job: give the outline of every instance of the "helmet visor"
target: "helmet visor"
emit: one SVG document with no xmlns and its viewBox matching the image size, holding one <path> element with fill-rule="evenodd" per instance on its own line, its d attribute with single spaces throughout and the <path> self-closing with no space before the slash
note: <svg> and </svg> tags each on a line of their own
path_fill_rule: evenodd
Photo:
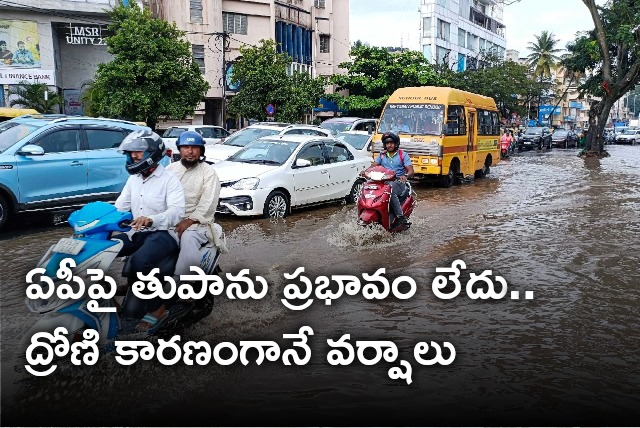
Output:
<svg viewBox="0 0 640 428">
<path fill-rule="evenodd" d="M 149 143 L 147 139 L 142 136 L 134 135 L 130 135 L 129 137 L 125 138 L 118 148 L 118 150 L 120 153 L 136 151 L 147 151 L 149 148 Z"/>
</svg>

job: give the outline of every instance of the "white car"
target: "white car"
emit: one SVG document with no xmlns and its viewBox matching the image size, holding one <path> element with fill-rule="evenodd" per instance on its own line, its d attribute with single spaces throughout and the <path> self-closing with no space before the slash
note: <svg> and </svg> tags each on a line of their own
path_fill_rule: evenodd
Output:
<svg viewBox="0 0 640 428">
<path fill-rule="evenodd" d="M 316 126 L 308 125 L 293 125 L 280 123 L 266 122 L 252 125 L 234 133 L 222 144 L 211 147 L 207 144 L 205 154 L 208 161 L 214 163 L 220 162 L 237 152 L 250 143 L 260 138 L 275 135 L 293 135 L 298 134 L 320 136 L 331 136 L 331 132 Z"/>
<path fill-rule="evenodd" d="M 369 158 L 372 158 L 372 153 L 371 142 L 373 135 L 365 131 L 345 131 L 337 134 L 335 137 L 338 140 L 347 143 L 353 147 L 361 154 Z"/>
<path fill-rule="evenodd" d="M 194 131 L 199 133 L 203 138 L 205 142 L 205 145 L 216 145 L 222 143 L 230 134 L 227 130 L 219 126 L 203 125 L 187 125 L 185 126 L 176 126 L 168 128 L 163 134 L 162 138 L 167 148 L 173 151 L 173 160 L 179 160 L 180 158 L 176 145 L 178 137 L 184 132 L 189 131 Z"/>
<path fill-rule="evenodd" d="M 626 128 L 622 133 L 617 135 L 616 140 L 617 144 L 628 144 L 633 145 L 640 144 L 640 129 Z"/>
<path fill-rule="evenodd" d="M 218 212 L 240 216 L 285 217 L 292 208 L 334 200 L 345 199 L 356 203 L 365 180 L 358 175 L 371 164 L 369 160 L 357 155 L 353 148 L 332 138 L 300 135 L 284 135 L 263 138 L 248 145 L 233 155 L 227 160 L 213 165 L 221 182 L 221 188 Z"/>
</svg>

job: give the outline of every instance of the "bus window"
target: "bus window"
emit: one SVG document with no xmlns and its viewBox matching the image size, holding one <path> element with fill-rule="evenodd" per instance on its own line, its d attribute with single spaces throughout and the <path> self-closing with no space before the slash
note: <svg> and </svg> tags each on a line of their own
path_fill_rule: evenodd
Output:
<svg viewBox="0 0 640 428">
<path fill-rule="evenodd" d="M 445 131 L 445 135 L 466 135 L 466 124 L 464 108 L 463 106 L 449 106 L 447 116 L 447 125 Z"/>
<path fill-rule="evenodd" d="M 393 131 L 399 133 L 418 135 L 440 135 L 443 133 L 444 121 L 444 105 L 440 104 L 387 104 L 384 109 L 378 131 L 380 132 Z"/>
</svg>

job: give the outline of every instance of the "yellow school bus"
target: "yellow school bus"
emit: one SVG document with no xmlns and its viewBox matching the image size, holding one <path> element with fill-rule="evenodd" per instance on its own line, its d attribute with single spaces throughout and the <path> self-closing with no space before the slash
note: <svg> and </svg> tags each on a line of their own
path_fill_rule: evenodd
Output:
<svg viewBox="0 0 640 428">
<path fill-rule="evenodd" d="M 465 178 L 480 178 L 489 173 L 490 167 L 497 164 L 500 159 L 499 141 L 500 135 L 500 124 L 498 111 L 492 98 L 447 87 L 433 87 L 425 86 L 400 88 L 394 92 L 388 100 L 382 113 L 376 133 L 373 138 L 374 156 L 382 150 L 381 137 L 384 132 L 392 131 L 398 134 L 401 140 L 400 148 L 410 156 L 413 165 L 416 178 L 436 180 L 444 187 L 449 187 Z"/>
</svg>

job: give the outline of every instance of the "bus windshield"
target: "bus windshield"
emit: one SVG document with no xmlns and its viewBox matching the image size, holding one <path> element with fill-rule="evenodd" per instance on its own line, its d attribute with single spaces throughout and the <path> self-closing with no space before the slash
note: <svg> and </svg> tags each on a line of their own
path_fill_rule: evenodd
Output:
<svg viewBox="0 0 640 428">
<path fill-rule="evenodd" d="M 384 110 L 378 130 L 378 132 L 392 131 L 397 133 L 419 135 L 440 135 L 443 133 L 444 111 L 444 105 L 440 104 L 387 104 Z"/>
</svg>

